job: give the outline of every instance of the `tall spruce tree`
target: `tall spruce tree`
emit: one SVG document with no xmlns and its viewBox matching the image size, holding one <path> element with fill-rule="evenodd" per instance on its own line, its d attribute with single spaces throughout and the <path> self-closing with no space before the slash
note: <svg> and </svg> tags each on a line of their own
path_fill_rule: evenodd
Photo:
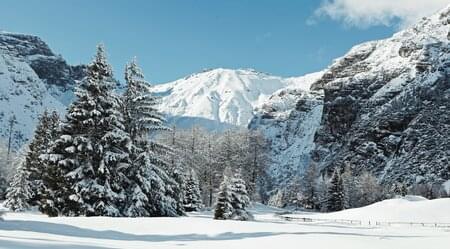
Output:
<svg viewBox="0 0 450 249">
<path fill-rule="evenodd" d="M 55 132 L 59 122 L 59 116 L 56 111 L 49 113 L 46 109 L 42 115 L 41 115 L 32 140 L 29 145 L 29 148 L 24 160 L 23 169 L 29 173 L 28 175 L 32 194 L 28 204 L 32 206 L 40 205 L 40 203 L 46 190 L 45 191 L 46 186 L 44 184 L 43 179 L 46 172 L 45 165 L 40 156 L 46 153 L 49 144 L 56 136 Z"/>
<path fill-rule="evenodd" d="M 250 204 L 250 199 L 247 191 L 246 184 L 242 177 L 240 170 L 236 170 L 231 180 L 232 200 L 233 211 L 232 215 L 232 219 L 239 220 L 247 220 L 252 219 L 251 214 L 246 210 Z"/>
<path fill-rule="evenodd" d="M 195 211 L 199 211 L 202 207 L 201 195 L 199 187 L 199 183 L 195 172 L 192 168 L 188 173 L 186 178 L 184 192 L 184 200 L 183 204 L 184 206 L 184 210 L 188 212 Z"/>
<path fill-rule="evenodd" d="M 232 204 L 233 202 L 232 188 L 232 184 L 230 175 L 226 171 L 223 178 L 223 180 L 220 185 L 218 194 L 217 195 L 217 200 L 215 206 L 214 220 L 215 219 L 222 220 L 231 219 L 233 214 L 234 209 Z"/>
<path fill-rule="evenodd" d="M 132 143 L 130 158 L 131 158 L 131 163 L 126 173 L 128 198 L 125 213 L 129 216 L 176 216 L 182 213 L 181 199 L 177 195 L 179 192 L 176 181 L 166 172 L 167 164 L 161 155 L 165 153 L 170 153 L 170 148 L 152 139 L 156 132 L 162 131 L 170 129 L 164 125 L 165 120 L 163 116 L 156 107 L 158 103 L 158 98 L 151 93 L 150 85 L 144 78 L 142 71 L 137 65 L 135 60 L 134 60 L 126 66 L 125 77 L 127 88 L 123 96 L 123 111 L 125 118 L 125 129 L 130 135 Z"/>
<path fill-rule="evenodd" d="M 103 45 L 99 45 L 94 60 L 88 67 L 87 76 L 81 83 L 76 92 L 77 99 L 70 106 L 67 114 L 58 131 L 58 137 L 51 146 L 48 154 L 44 156 L 48 168 L 49 174 L 47 185 L 49 189 L 46 195 L 47 199 L 41 207 L 42 210 L 50 215 L 54 215 L 121 216 L 121 210 L 125 197 L 125 192 L 122 186 L 122 173 L 129 163 L 129 155 L 130 138 L 124 130 L 122 115 L 120 111 L 120 99 L 112 92 L 115 86 L 111 68 L 107 61 Z"/>
<path fill-rule="evenodd" d="M 29 182 L 29 172 L 25 169 L 24 164 L 24 157 L 20 155 L 15 159 L 14 163 L 17 164 L 17 169 L 9 188 L 7 190 L 5 206 L 9 208 L 14 211 L 23 211 L 30 208 L 29 202 L 32 196 L 31 186 L 31 182 Z"/>
<path fill-rule="evenodd" d="M 344 209 L 345 205 L 343 183 L 342 179 L 340 175 L 339 169 L 336 168 L 334 171 L 329 185 L 327 199 L 327 211 L 339 211 Z"/>
</svg>

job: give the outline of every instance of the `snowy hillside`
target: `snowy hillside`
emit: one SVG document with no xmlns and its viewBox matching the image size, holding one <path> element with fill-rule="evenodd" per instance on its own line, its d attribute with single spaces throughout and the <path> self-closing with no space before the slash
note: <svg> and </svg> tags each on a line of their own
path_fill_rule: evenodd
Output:
<svg viewBox="0 0 450 249">
<path fill-rule="evenodd" d="M 302 86 L 308 89 L 309 85 L 303 84 L 302 78 L 283 78 L 266 74 L 249 69 L 241 69 L 235 70 L 218 68 L 191 75 L 173 82 L 155 86 L 154 90 L 163 97 L 162 102 L 161 109 L 172 117 L 172 121 L 183 126 L 189 126 L 195 124 L 214 129 L 233 126 L 237 126 L 246 127 L 253 115 L 253 109 L 265 101 L 271 94 L 280 89 L 290 85 Z"/>
<path fill-rule="evenodd" d="M 72 67 L 67 65 L 65 61 L 60 57 L 55 55 L 44 42 L 37 37 L 33 36 L 0 32 L 0 136 L 2 141 L 7 140 L 8 134 L 8 121 L 14 114 L 17 119 L 13 129 L 13 147 L 17 148 L 30 138 L 34 129 L 37 118 L 45 108 L 53 109 L 62 112 L 73 97 L 73 88 L 77 81 L 83 77 L 84 73 L 84 67 L 80 66 Z"/>
<path fill-rule="evenodd" d="M 356 224 L 344 224 L 331 221 L 312 222 L 286 221 L 275 214 L 283 210 L 269 208 L 258 204 L 250 210 L 255 216 L 256 221 L 252 222 L 213 220 L 210 212 L 191 213 L 187 217 L 169 218 L 119 218 L 97 217 L 63 217 L 51 218 L 35 213 L 7 213 L 3 221 L 0 221 L 0 249 L 57 248 L 97 249 L 116 248 L 186 248 L 205 249 L 209 248 L 226 249 L 243 248 L 254 249 L 282 247 L 286 249 L 300 247 L 326 249 L 330 248 L 343 249 L 381 249 L 404 248 L 413 249 L 418 248 L 445 248 L 450 242 L 448 228 L 441 228 L 404 225 L 399 226 Z M 397 199 L 388 200 L 362 208 L 327 214 L 308 213 L 290 216 L 317 217 L 333 219 L 361 219 L 374 218 L 385 221 L 400 221 L 400 217 L 410 222 L 450 222 L 448 212 L 450 205 L 450 199 L 440 199 L 429 201 L 412 201 Z"/>
<path fill-rule="evenodd" d="M 394 222 L 406 222 L 441 223 L 450 223 L 450 213 L 445 211 L 450 205 L 450 198 L 428 200 L 419 196 L 405 196 L 407 197 L 381 201 L 365 207 L 352 209 L 331 213 L 326 213 L 314 215 L 313 217 L 327 219 L 349 219 L 365 221 Z"/>
</svg>

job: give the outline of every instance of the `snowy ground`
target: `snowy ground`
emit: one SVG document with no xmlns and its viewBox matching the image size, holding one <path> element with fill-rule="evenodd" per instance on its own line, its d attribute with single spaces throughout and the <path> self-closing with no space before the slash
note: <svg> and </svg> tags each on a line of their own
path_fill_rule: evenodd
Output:
<svg viewBox="0 0 450 249">
<path fill-rule="evenodd" d="M 226 221 L 216 221 L 211 218 L 211 214 L 207 212 L 192 214 L 188 217 L 170 218 L 106 218 L 102 217 L 50 218 L 34 213 L 7 213 L 0 225 L 0 248 L 76 248 L 93 249 L 116 248 L 193 248 L 197 249 L 270 248 L 308 248 L 321 249 L 356 248 L 361 249 L 406 248 L 410 249 L 419 248 L 447 248 L 450 243 L 450 228 L 438 228 L 403 225 L 389 226 L 350 225 L 331 221 L 313 222 L 286 221 L 276 214 L 279 210 L 257 205 L 253 209 L 256 219 L 252 222 Z M 326 219 L 349 219 L 402 221 L 433 222 L 450 222 L 450 198 L 430 201 L 413 199 L 407 200 L 388 200 L 367 207 L 328 214 L 300 213 L 288 216 L 297 217 L 310 217 Z"/>
</svg>

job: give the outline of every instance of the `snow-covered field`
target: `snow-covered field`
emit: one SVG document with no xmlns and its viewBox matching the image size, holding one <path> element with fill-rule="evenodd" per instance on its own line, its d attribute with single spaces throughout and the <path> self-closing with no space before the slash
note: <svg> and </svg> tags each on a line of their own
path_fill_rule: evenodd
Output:
<svg viewBox="0 0 450 249">
<path fill-rule="evenodd" d="M 279 210 L 256 204 L 252 210 L 257 220 L 250 222 L 213 220 L 208 212 L 191 214 L 187 217 L 171 218 L 108 218 L 102 217 L 50 218 L 34 213 L 7 213 L 0 225 L 0 248 L 82 248 L 93 249 L 116 248 L 187 248 L 204 249 L 261 248 L 310 248 L 319 249 L 356 248 L 361 249 L 406 248 L 410 249 L 419 248 L 447 248 L 450 243 L 450 228 L 439 228 L 402 225 L 393 226 L 353 225 L 330 222 L 311 222 L 287 221 L 276 215 Z M 450 199 L 424 200 L 410 198 L 383 201 L 367 207 L 327 214 L 301 213 L 289 215 L 295 217 L 310 217 L 326 219 L 347 219 L 420 222 L 450 222 Z"/>
</svg>

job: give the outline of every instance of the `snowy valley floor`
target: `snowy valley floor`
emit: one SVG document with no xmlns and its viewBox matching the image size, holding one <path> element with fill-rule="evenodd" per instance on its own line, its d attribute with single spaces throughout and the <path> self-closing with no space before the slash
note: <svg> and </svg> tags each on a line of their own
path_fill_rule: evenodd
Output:
<svg viewBox="0 0 450 249">
<path fill-rule="evenodd" d="M 413 198 L 388 200 L 366 207 L 327 214 L 309 213 L 297 213 L 288 217 L 328 219 L 354 219 L 362 221 L 362 225 L 351 225 L 333 221 L 303 222 L 285 220 L 274 214 L 280 211 L 257 204 L 252 210 L 257 220 L 251 222 L 229 221 L 218 221 L 211 218 L 211 213 L 199 213 L 191 214 L 187 217 L 171 218 L 107 218 L 103 217 L 51 218 L 34 213 L 7 213 L 0 223 L 0 248 L 72 248 L 95 249 L 118 248 L 179 248 L 194 249 L 277 248 L 352 249 L 415 248 L 427 249 L 450 248 L 450 227 L 426 227 L 405 225 L 392 225 L 370 226 L 365 222 L 385 221 L 430 222 L 450 223 L 450 199 L 422 200 Z"/>
</svg>

